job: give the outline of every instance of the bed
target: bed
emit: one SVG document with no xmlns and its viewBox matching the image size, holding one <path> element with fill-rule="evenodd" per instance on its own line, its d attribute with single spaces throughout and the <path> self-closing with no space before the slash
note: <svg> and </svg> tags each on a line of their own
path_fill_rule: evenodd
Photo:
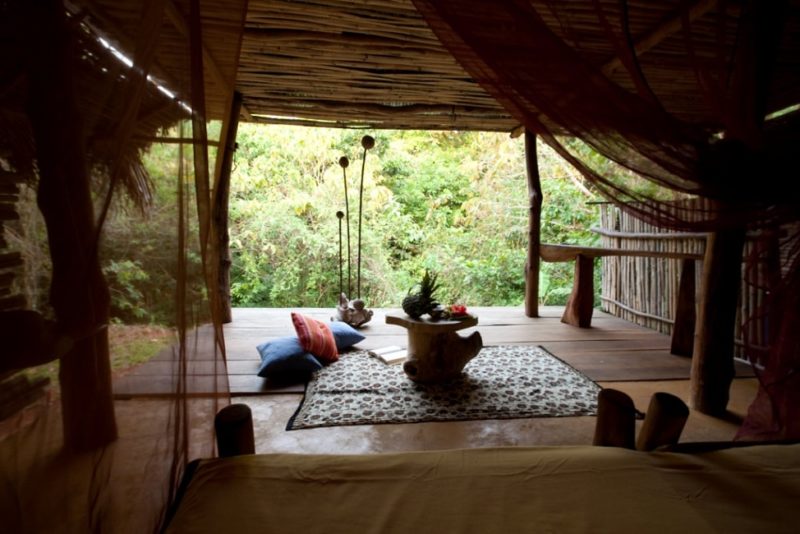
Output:
<svg viewBox="0 0 800 534">
<path fill-rule="evenodd" d="M 314 455 L 262 454 L 203 460 L 195 463 L 167 529 L 169 533 L 199 532 L 368 533 L 431 533 L 603 532 L 624 533 L 679 532 L 684 534 L 708 532 L 798 532 L 797 508 L 800 503 L 800 444 L 740 447 L 706 452 L 641 452 L 619 448 L 582 446 L 492 448 L 365 455 Z"/>
</svg>

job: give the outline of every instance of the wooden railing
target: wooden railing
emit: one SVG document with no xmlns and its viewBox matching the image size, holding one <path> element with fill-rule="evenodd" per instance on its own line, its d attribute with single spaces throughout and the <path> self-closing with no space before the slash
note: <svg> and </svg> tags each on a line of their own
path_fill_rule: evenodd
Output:
<svg viewBox="0 0 800 534">
<path fill-rule="evenodd" d="M 675 318 L 678 313 L 676 309 L 680 277 L 683 267 L 681 260 L 662 257 L 636 257 L 629 255 L 602 257 L 601 309 L 619 317 L 666 334 L 672 334 Z M 702 256 L 705 249 L 706 233 L 671 232 L 652 226 L 625 213 L 613 204 L 600 204 L 601 226 L 594 229 L 601 237 L 601 247 L 630 249 L 662 253 L 670 253 Z M 743 278 L 739 298 L 739 310 L 737 318 L 735 335 L 738 357 L 744 357 L 743 324 L 745 318 L 753 316 L 755 311 L 764 304 L 765 292 L 746 283 Z M 755 346 L 767 344 L 767 325 L 754 321 L 749 324 L 749 342 Z M 703 262 L 698 259 L 695 270 L 695 287 L 699 289 Z M 744 256 L 745 260 L 752 250 L 753 243 L 748 239 L 745 245 Z M 761 265 L 751 265 L 750 269 L 760 269 Z"/>
<path fill-rule="evenodd" d="M 635 323 L 666 334 L 671 334 L 676 312 L 677 297 L 683 265 L 681 260 L 676 258 L 622 256 L 602 258 L 601 308 L 605 311 Z M 612 204 L 600 204 L 601 227 L 593 229 L 601 236 L 601 246 L 655 252 L 684 254 L 702 257 L 705 250 L 706 233 L 668 232 L 648 224 L 625 213 Z M 699 287 L 701 268 L 695 268 L 695 287 Z"/>
</svg>

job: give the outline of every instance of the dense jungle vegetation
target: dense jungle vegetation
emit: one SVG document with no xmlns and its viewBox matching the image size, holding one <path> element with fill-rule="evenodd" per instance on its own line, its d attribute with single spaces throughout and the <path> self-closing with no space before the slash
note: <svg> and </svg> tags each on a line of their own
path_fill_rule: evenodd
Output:
<svg viewBox="0 0 800 534">
<path fill-rule="evenodd" d="M 371 307 L 396 307 L 426 268 L 439 272 L 441 284 L 440 301 L 447 303 L 460 302 L 469 305 L 519 305 L 523 301 L 528 215 L 528 202 L 523 139 L 510 139 L 507 134 L 450 132 L 374 131 L 375 147 L 368 152 L 364 171 L 362 239 L 362 296 Z M 275 307 L 334 307 L 339 291 L 339 222 L 336 211 L 345 211 L 344 178 L 338 159 L 346 155 L 351 163 L 347 169 L 351 232 L 351 296 L 355 296 L 359 191 L 363 155 L 361 131 L 268 126 L 244 124 L 240 126 L 230 201 L 230 232 L 233 263 L 231 285 L 234 306 Z M 146 165 L 154 184 L 152 206 L 143 214 L 120 197 L 105 224 L 102 254 L 104 267 L 111 288 L 113 315 L 119 323 L 172 324 L 173 313 L 178 152 L 177 145 L 154 145 L 146 155 Z M 556 243 L 593 244 L 597 237 L 588 229 L 596 224 L 597 206 L 574 170 L 540 144 L 539 156 L 544 196 L 542 241 Z M 24 210 L 16 245 L 25 254 L 28 270 L 23 283 L 32 308 L 46 307 L 49 274 L 45 235 L 31 189 L 25 196 L 30 209 Z M 543 304 L 563 304 L 571 288 L 572 264 L 542 264 L 540 297 Z M 197 254 L 190 256 L 190 266 L 200 273 Z M 346 262 L 346 233 L 343 229 L 344 254 Z M 344 266 L 344 286 L 347 293 L 347 270 Z"/>
<path fill-rule="evenodd" d="M 376 140 L 375 148 L 368 152 L 364 169 L 362 251 L 362 297 L 373 307 L 396 306 L 426 268 L 439 273 L 442 301 L 479 305 L 518 305 L 524 299 L 524 266 L 527 246 L 528 202 L 523 139 L 510 139 L 507 134 L 447 132 L 381 131 L 369 132 Z M 344 175 L 338 161 L 342 155 L 350 159 L 347 175 L 350 213 L 352 293 L 355 292 L 359 190 L 363 153 L 360 131 L 243 125 L 239 130 L 230 204 L 231 213 L 232 291 L 234 305 L 264 307 L 333 306 L 339 291 L 339 223 L 335 212 L 345 210 Z M 593 197 L 570 168 L 551 151 L 541 146 L 539 152 L 544 197 L 543 240 L 548 242 L 592 244 L 596 237 L 588 230 L 596 221 L 597 207 L 588 203 Z M 544 304 L 563 304 L 571 287 L 571 264 L 545 264 L 541 275 L 541 296 Z M 343 232 L 345 264 L 347 257 L 346 228 Z M 347 270 L 344 266 L 344 288 L 347 293 Z"/>
</svg>

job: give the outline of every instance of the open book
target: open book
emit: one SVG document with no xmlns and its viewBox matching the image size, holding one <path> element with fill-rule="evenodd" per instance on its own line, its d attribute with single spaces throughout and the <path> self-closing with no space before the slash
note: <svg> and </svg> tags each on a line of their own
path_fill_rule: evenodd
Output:
<svg viewBox="0 0 800 534">
<path fill-rule="evenodd" d="M 407 359 L 407 350 L 397 346 L 389 346 L 367 351 L 370 355 L 378 358 L 387 364 L 391 364 L 400 363 Z"/>
</svg>

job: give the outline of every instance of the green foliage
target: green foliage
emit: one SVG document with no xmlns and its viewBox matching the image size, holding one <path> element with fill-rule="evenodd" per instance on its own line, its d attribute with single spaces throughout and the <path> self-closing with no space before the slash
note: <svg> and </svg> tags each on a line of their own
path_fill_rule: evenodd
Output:
<svg viewBox="0 0 800 534">
<path fill-rule="evenodd" d="M 140 306 L 144 296 L 138 287 L 150 280 L 147 272 L 143 270 L 138 260 L 111 260 L 104 267 L 104 273 L 109 284 L 111 297 L 112 316 L 121 319 L 127 318 L 135 320 L 149 319 L 148 311 Z"/>
<path fill-rule="evenodd" d="M 519 305 L 524 299 L 524 268 L 528 235 L 528 198 L 523 141 L 503 134 L 450 132 L 375 131 L 376 146 L 368 152 L 364 173 L 361 275 L 361 296 L 373 307 L 396 307 L 426 269 L 439 274 L 438 300 L 444 304 L 459 302 L 469 305 Z M 230 194 L 230 224 L 232 263 L 231 288 L 234 306 L 293 307 L 332 307 L 342 289 L 351 298 L 357 295 L 357 255 L 359 190 L 363 160 L 362 131 L 242 125 L 239 131 Z M 144 215 L 117 198 L 105 225 L 100 254 L 110 289 L 115 322 L 172 324 L 176 316 L 177 228 L 178 146 L 153 145 L 144 160 L 154 185 L 154 202 Z M 542 242 L 594 245 L 597 237 L 589 230 L 596 222 L 596 207 L 588 202 L 594 199 L 574 170 L 543 145 L 538 152 L 543 193 Z M 542 263 L 540 289 L 542 304 L 564 304 L 572 284 L 572 263 Z M 342 155 L 351 160 L 346 172 L 350 212 L 349 285 L 346 231 L 342 231 L 343 287 L 339 284 L 339 222 L 335 212 L 345 210 L 344 173 L 338 162 Z M 193 238 L 189 255 L 190 300 L 203 297 L 195 218 L 190 212 L 188 235 Z M 46 265 L 46 257 L 34 262 L 35 251 L 46 251 L 42 224 L 37 222 L 35 201 L 31 193 L 22 212 L 33 215 L 25 225 L 25 235 L 41 234 L 38 247 L 25 255 L 30 265 Z M 30 278 L 30 302 L 46 302 L 49 280 Z M 184 176 L 186 191 L 193 190 L 193 176 Z M 187 209 L 193 210 L 196 202 L 188 197 Z M 185 150 L 189 170 L 191 151 Z"/>
<path fill-rule="evenodd" d="M 175 307 L 178 266 L 178 148 L 174 145 L 153 145 L 143 159 L 154 186 L 154 197 L 151 205 L 144 213 L 131 209 L 122 198 L 117 199 L 104 225 L 101 252 L 101 260 L 110 288 L 112 317 L 116 322 L 174 324 L 177 313 Z M 193 213 L 196 203 L 191 195 L 185 200 L 189 211 L 187 235 L 189 239 L 187 257 L 188 300 L 193 301 L 203 298 L 202 267 L 200 260 L 196 219 Z M 186 191 L 190 193 L 194 188 L 192 174 L 183 178 Z M 190 158 L 190 152 L 185 149 L 183 157 Z M 191 169 L 191 162 L 187 161 L 184 170 Z"/>
<path fill-rule="evenodd" d="M 364 183 L 362 294 L 370 306 L 396 306 L 427 268 L 440 274 L 439 301 L 478 305 L 517 305 L 523 301 L 528 224 L 528 202 L 523 143 L 502 134 L 485 133 L 384 131 L 376 133 L 376 146 L 367 155 Z M 336 210 L 345 211 L 343 172 L 337 161 L 345 154 L 350 160 L 347 175 L 350 210 L 351 266 L 352 289 L 348 291 L 346 230 L 342 232 L 344 292 L 356 297 L 358 194 L 363 152 L 359 141 L 364 132 L 243 125 L 240 129 L 231 192 L 232 297 L 235 306 L 331 306 L 339 291 L 339 234 Z M 542 241 L 556 243 L 593 244 L 596 238 L 589 230 L 596 220 L 596 209 L 586 203 L 594 197 L 582 187 L 576 173 L 545 147 L 540 147 L 544 201 Z M 543 264 L 543 303 L 563 302 L 572 280 L 572 264 Z"/>
</svg>

